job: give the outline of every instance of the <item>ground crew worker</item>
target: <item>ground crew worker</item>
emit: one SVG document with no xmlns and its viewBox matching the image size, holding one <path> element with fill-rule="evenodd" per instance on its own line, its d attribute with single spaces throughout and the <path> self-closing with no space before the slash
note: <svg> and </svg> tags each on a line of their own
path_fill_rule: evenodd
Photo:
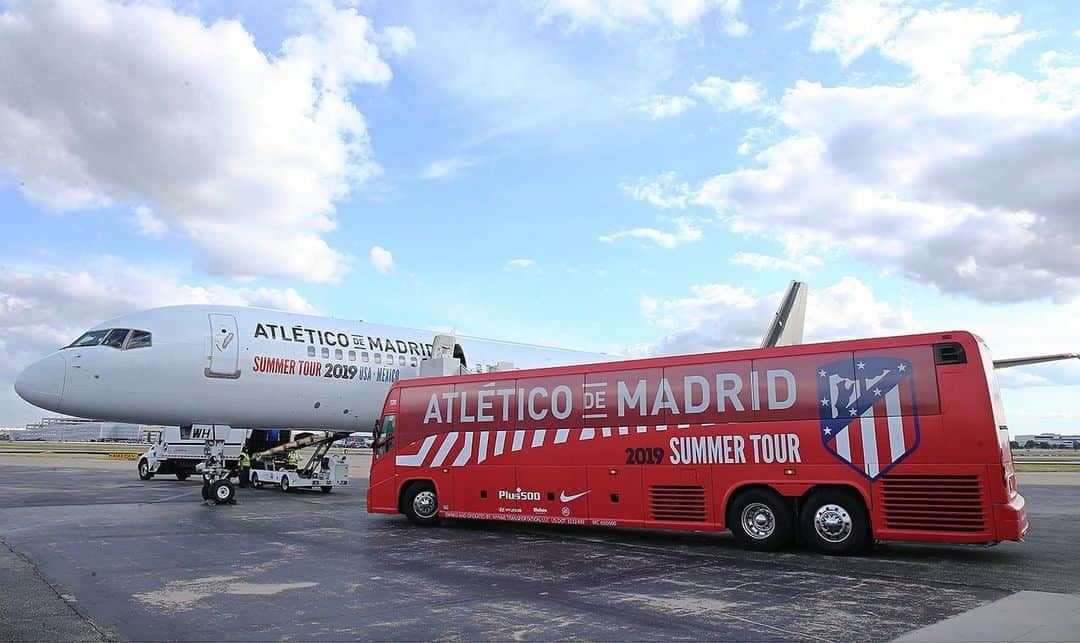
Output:
<svg viewBox="0 0 1080 643">
<path fill-rule="evenodd" d="M 299 465 L 299 454 L 295 451 L 289 451 L 287 459 L 287 468 L 293 469 L 297 469 Z"/>
<path fill-rule="evenodd" d="M 240 487 L 247 487 L 250 481 L 251 459 L 246 450 L 242 450 L 239 455 L 240 475 Z"/>
</svg>

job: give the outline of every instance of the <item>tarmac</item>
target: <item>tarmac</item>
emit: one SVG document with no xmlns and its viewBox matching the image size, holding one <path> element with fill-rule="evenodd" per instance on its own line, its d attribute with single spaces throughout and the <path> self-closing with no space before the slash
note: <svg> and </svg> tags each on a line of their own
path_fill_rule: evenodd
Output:
<svg viewBox="0 0 1080 643">
<path fill-rule="evenodd" d="M 1032 524 L 1027 543 L 1004 543 L 994 548 L 890 543 L 865 556 L 836 558 L 797 549 L 772 555 L 738 549 L 727 534 L 667 532 L 454 521 L 435 528 L 418 528 L 400 516 L 368 515 L 364 510 L 367 457 L 350 457 L 353 485 L 330 494 L 243 489 L 236 505 L 212 507 L 199 502 L 199 483 L 162 476 L 142 483 L 132 463 L 10 457 L 0 465 L 0 640 L 426 640 L 430 639 L 761 640 L 887 641 L 906 636 L 906 640 L 1064 640 L 1080 638 L 1080 559 L 1075 553 L 1080 529 L 1080 488 L 1064 474 L 1027 474 L 1020 477 Z"/>
</svg>

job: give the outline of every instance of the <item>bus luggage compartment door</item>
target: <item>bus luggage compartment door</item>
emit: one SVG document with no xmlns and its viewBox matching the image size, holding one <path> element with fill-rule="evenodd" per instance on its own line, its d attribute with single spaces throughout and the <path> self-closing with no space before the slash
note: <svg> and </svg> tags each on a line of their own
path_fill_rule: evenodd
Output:
<svg viewBox="0 0 1080 643">
<path fill-rule="evenodd" d="M 593 524 L 605 526 L 642 526 L 644 518 L 642 495 L 642 474 L 640 465 L 618 465 L 614 466 L 587 466 L 587 475 L 589 487 L 589 514 Z"/>
<path fill-rule="evenodd" d="M 536 466 L 518 465 L 517 470 L 517 487 L 522 495 L 518 505 L 522 510 L 523 514 L 538 522 L 544 522 L 580 524 L 589 517 L 589 504 L 588 497 L 591 493 L 587 485 L 586 471 L 584 466 Z"/>
<path fill-rule="evenodd" d="M 495 515 L 506 514 L 506 509 L 511 506 L 510 501 L 499 496 L 513 491 L 516 487 L 515 467 L 511 465 L 497 465 L 476 464 L 453 469 L 453 503 L 450 511 L 457 512 L 491 514 Z M 444 499 L 439 504 L 447 504 Z"/>
</svg>

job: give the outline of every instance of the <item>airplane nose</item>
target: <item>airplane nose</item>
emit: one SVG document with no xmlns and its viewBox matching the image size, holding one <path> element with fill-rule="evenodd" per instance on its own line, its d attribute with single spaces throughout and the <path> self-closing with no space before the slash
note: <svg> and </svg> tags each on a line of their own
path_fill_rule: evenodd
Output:
<svg viewBox="0 0 1080 643">
<path fill-rule="evenodd" d="M 66 360 L 60 354 L 54 354 L 30 365 L 17 376 L 14 385 L 16 393 L 22 398 L 33 405 L 49 410 L 59 412 L 66 378 Z"/>
</svg>

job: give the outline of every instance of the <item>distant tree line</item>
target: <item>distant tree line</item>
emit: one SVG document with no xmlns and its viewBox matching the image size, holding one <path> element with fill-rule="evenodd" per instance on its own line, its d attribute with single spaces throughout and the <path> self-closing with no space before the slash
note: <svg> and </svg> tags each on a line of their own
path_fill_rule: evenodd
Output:
<svg viewBox="0 0 1080 643">
<path fill-rule="evenodd" d="M 1029 449 L 1056 449 L 1065 450 L 1069 449 L 1076 450 L 1080 450 L 1080 442 L 1074 440 L 1071 445 L 1065 444 L 1054 444 L 1044 441 L 1027 440 L 1023 445 L 1014 440 L 1009 442 L 1012 449 L 1020 448 Z"/>
</svg>

